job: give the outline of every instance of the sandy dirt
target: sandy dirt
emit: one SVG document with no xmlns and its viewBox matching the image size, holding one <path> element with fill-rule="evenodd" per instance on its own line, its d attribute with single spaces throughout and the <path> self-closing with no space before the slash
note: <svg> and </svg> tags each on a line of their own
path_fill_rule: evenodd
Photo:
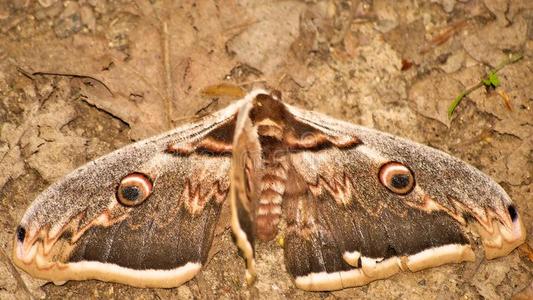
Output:
<svg viewBox="0 0 533 300">
<path fill-rule="evenodd" d="M 533 2 L 528 0 L 336 1 L 213 1 L 1 0 L 0 9 L 0 299 L 50 298 L 141 299 L 281 298 L 478 299 L 507 299 L 533 285 L 533 99 Z M 33 279 L 13 266 L 10 256 L 14 230 L 25 209 L 40 191 L 78 166 L 131 142 L 165 131 L 194 117 L 224 107 L 230 100 L 201 96 L 203 88 L 224 82 L 246 86 L 253 81 L 264 81 L 281 91 L 286 102 L 415 140 L 443 150 L 472 164 L 488 174 L 504 187 L 517 204 L 529 233 L 527 243 L 507 257 L 486 261 L 479 250 L 477 262 L 445 266 L 415 273 L 404 273 L 361 287 L 329 293 L 310 293 L 296 289 L 284 269 L 281 248 L 275 243 L 258 246 L 259 281 L 251 288 L 244 283 L 244 266 L 227 228 L 217 234 L 209 263 L 203 272 L 185 285 L 174 289 L 138 289 L 127 286 L 96 281 L 72 282 L 59 286 Z M 480 87 L 463 100 L 451 121 L 447 116 L 447 107 L 458 94 L 478 83 L 484 75 L 511 55 L 522 54 L 522 59 L 503 68 L 498 74 L 501 84 L 497 89 Z"/>
</svg>

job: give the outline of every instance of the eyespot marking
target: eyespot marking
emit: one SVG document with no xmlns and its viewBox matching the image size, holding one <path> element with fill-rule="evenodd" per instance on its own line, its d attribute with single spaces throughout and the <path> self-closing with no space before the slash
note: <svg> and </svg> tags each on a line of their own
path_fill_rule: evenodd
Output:
<svg viewBox="0 0 533 300">
<path fill-rule="evenodd" d="M 138 187 L 136 186 L 128 186 L 124 188 L 123 188 L 121 192 L 122 192 L 122 197 L 129 200 L 130 201 L 135 201 L 140 196 L 141 192 L 140 192 Z"/>
<path fill-rule="evenodd" d="M 392 176 L 391 185 L 394 187 L 398 189 L 401 189 L 407 187 L 410 183 L 410 176 L 406 174 L 396 174 Z"/>
<path fill-rule="evenodd" d="M 116 195 L 117 201 L 123 205 L 128 206 L 136 206 L 140 204 L 146 200 L 151 194 L 153 190 L 153 184 L 151 179 L 147 175 L 140 173 L 131 173 L 123 178 L 118 186 Z"/>
<path fill-rule="evenodd" d="M 405 195 L 412 191 L 415 185 L 415 180 L 413 172 L 403 164 L 398 162 L 388 162 L 383 165 L 380 169 L 378 177 L 381 183 L 390 191 L 396 194 Z"/>
</svg>

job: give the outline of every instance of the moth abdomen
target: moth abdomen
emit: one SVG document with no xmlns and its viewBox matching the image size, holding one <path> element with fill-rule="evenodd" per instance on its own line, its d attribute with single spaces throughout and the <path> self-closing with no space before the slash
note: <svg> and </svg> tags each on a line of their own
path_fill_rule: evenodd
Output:
<svg viewBox="0 0 533 300">
<path fill-rule="evenodd" d="M 260 181 L 259 197 L 255 209 L 255 223 L 256 233 L 259 239 L 264 240 L 271 240 L 276 236 L 282 212 L 282 204 L 287 177 L 286 169 L 282 161 L 275 162 L 270 162 L 266 163 L 264 173 Z"/>
</svg>

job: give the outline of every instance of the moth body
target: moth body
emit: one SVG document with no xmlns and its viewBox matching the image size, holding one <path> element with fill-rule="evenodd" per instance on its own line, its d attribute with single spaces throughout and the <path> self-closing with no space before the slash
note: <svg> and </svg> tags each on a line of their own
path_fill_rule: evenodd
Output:
<svg viewBox="0 0 533 300">
<path fill-rule="evenodd" d="M 284 158 L 270 158 L 265 164 L 261 176 L 258 201 L 255 204 L 255 233 L 259 239 L 267 241 L 272 240 L 276 235 L 278 230 L 277 229 L 282 213 L 282 203 L 284 195 L 287 176 L 285 167 L 283 162 Z"/>
</svg>

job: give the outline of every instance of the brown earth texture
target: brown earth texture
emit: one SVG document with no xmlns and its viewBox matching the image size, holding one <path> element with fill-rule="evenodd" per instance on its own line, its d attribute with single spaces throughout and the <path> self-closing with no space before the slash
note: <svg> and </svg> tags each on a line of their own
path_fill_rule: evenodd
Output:
<svg viewBox="0 0 533 300">
<path fill-rule="evenodd" d="M 69 298 L 114 299 L 207 299 L 220 298 L 271 299 L 292 298 L 325 299 L 346 298 L 375 299 L 526 299 L 533 296 L 533 23 L 533 0 L 439 0 L 423 1 L 352 0 L 296 1 L 216 0 L 182 1 L 146 0 L 0 0 L 0 299 L 62 299 Z M 264 82 L 281 91 L 285 102 L 411 139 L 445 151 L 470 163 L 489 175 L 504 188 L 516 203 L 528 232 L 527 242 L 507 256 L 488 261 L 478 249 L 476 262 L 447 265 L 414 273 L 406 272 L 360 287 L 331 292 L 306 292 L 296 288 L 285 270 L 281 246 L 275 243 L 258 246 L 258 281 L 250 287 L 244 281 L 244 263 L 232 241 L 229 226 L 218 229 L 207 266 L 192 280 L 175 289 L 141 289 L 119 284 L 95 281 L 69 282 L 61 286 L 34 279 L 13 265 L 11 255 L 14 231 L 27 206 L 47 186 L 85 163 L 130 143 L 170 129 L 195 117 L 225 107 L 231 100 L 202 93 L 207 87 L 223 83 L 246 87 L 254 82 Z M 447 110 L 454 98 L 478 83 L 497 66 L 498 87 L 480 85 L 465 97 L 450 119 Z"/>
</svg>

